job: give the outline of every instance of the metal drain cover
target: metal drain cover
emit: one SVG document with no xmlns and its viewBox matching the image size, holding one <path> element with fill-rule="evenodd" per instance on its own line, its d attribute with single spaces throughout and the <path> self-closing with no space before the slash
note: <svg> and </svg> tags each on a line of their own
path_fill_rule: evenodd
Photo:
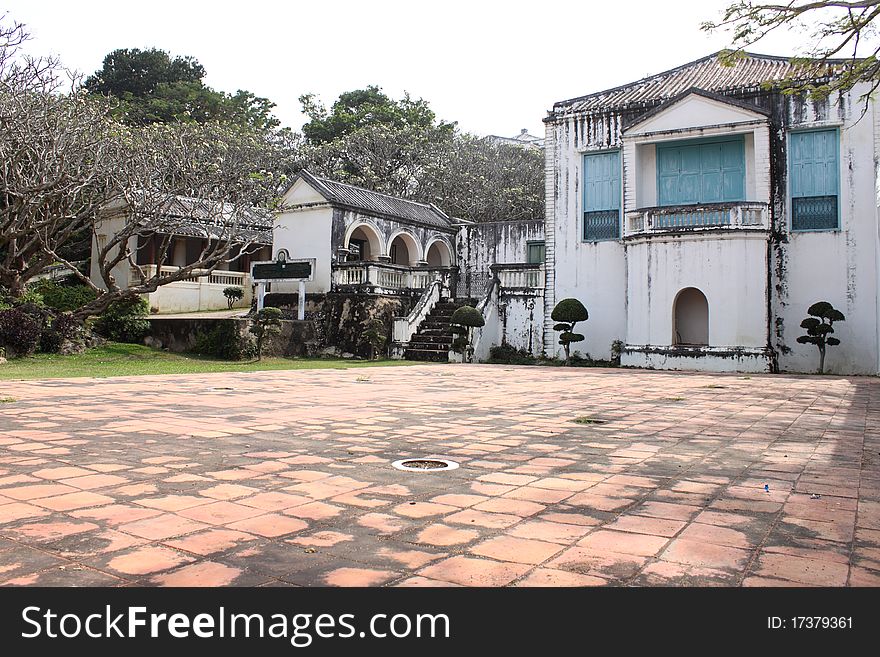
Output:
<svg viewBox="0 0 880 657">
<path fill-rule="evenodd" d="M 458 463 L 446 459 L 432 458 L 412 458 L 395 461 L 392 465 L 395 469 L 405 471 L 411 471 L 415 472 L 428 471 L 453 470 L 459 467 Z"/>
</svg>

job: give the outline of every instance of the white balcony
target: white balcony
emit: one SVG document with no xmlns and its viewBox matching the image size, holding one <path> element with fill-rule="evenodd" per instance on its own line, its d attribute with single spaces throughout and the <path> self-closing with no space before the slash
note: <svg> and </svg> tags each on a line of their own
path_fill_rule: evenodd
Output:
<svg viewBox="0 0 880 657">
<path fill-rule="evenodd" d="M 768 230 L 770 226 L 769 204 L 756 202 L 729 202 L 708 204 L 644 208 L 626 213 L 625 236 L 632 236 L 649 233 L 710 230 L 721 229 Z"/>
<path fill-rule="evenodd" d="M 388 291 L 423 290 L 436 280 L 440 280 L 448 287 L 457 268 L 451 267 L 410 267 L 370 261 L 354 261 L 333 264 L 333 285 L 334 289 L 353 288 L 353 291 Z"/>
<path fill-rule="evenodd" d="M 544 290 L 544 265 L 539 263 L 514 263 L 506 264 L 503 263 L 492 265 L 491 269 L 499 280 L 502 290 L 532 290 L 537 289 Z"/>
</svg>

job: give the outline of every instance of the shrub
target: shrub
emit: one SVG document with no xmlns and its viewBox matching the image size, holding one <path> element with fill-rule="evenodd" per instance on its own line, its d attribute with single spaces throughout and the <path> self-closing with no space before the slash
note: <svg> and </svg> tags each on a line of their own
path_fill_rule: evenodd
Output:
<svg viewBox="0 0 880 657">
<path fill-rule="evenodd" d="M 41 296 L 44 304 L 49 308 L 62 312 L 68 312 L 76 310 L 94 300 L 97 295 L 95 291 L 86 285 L 76 282 L 67 283 L 44 279 L 33 284 L 30 289 Z"/>
<path fill-rule="evenodd" d="M 21 308 L 16 307 L 0 311 L 0 347 L 4 348 L 7 356 L 11 358 L 25 356 L 34 352 L 40 340 L 42 328 L 41 322 Z"/>
<path fill-rule="evenodd" d="M 585 321 L 589 318 L 588 311 L 578 299 L 566 298 L 557 303 L 551 314 L 551 319 L 557 322 L 552 329 L 560 332 L 559 343 L 563 345 L 565 353 L 565 364 L 570 366 L 571 360 L 570 347 L 571 343 L 584 341 L 585 337 L 581 334 L 574 332 L 576 322 Z"/>
<path fill-rule="evenodd" d="M 231 286 L 227 287 L 223 290 L 223 295 L 226 297 L 229 309 L 231 309 L 236 301 L 242 300 L 244 296 L 244 290 L 240 287 Z"/>
<path fill-rule="evenodd" d="M 281 321 L 283 314 L 280 309 L 271 307 L 266 307 L 256 313 L 251 322 L 250 331 L 256 338 L 256 354 L 257 360 L 261 360 L 264 341 L 267 336 L 280 333 Z"/>
<path fill-rule="evenodd" d="M 835 346 L 840 344 L 840 340 L 829 336 L 834 332 L 833 325 L 834 321 L 845 321 L 845 316 L 828 302 L 823 301 L 812 304 L 807 310 L 809 316 L 801 322 L 800 327 L 806 329 L 807 334 L 797 338 L 797 342 L 803 344 L 813 344 L 817 346 L 820 356 L 819 368 L 818 373 L 823 375 L 826 350 L 826 346 Z"/>
<path fill-rule="evenodd" d="M 193 352 L 201 355 L 214 357 L 219 359 L 235 361 L 253 357 L 256 352 L 255 346 L 252 341 L 241 335 L 236 322 L 232 321 L 221 321 L 216 326 L 209 330 L 198 334 Z"/>
<path fill-rule="evenodd" d="M 455 310 L 449 322 L 455 327 L 462 327 L 456 332 L 460 335 L 452 343 L 453 350 L 459 353 L 462 353 L 464 362 L 470 362 L 473 354 L 472 341 L 472 329 L 478 327 L 484 326 L 485 321 L 480 312 L 475 308 L 471 306 L 461 306 Z"/>
<path fill-rule="evenodd" d="M 505 342 L 500 345 L 490 347 L 490 356 L 488 362 L 492 363 L 509 364 L 518 364 L 531 365 L 536 363 L 536 359 L 525 349 L 518 349 Z"/>
<path fill-rule="evenodd" d="M 129 343 L 140 343 L 150 331 L 150 323 L 146 318 L 149 313 L 149 305 L 146 299 L 140 296 L 136 296 L 113 301 L 94 323 L 94 328 L 97 333 L 110 340 Z"/>
<path fill-rule="evenodd" d="M 381 349 L 385 346 L 387 339 L 387 333 L 385 324 L 381 319 L 375 318 L 368 322 L 366 330 L 362 333 L 360 342 L 368 347 L 369 351 L 369 356 L 371 360 L 376 360 Z"/>
</svg>

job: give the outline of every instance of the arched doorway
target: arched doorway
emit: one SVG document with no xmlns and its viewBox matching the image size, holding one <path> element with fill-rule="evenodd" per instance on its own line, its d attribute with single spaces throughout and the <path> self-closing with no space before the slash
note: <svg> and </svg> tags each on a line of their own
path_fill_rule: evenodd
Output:
<svg viewBox="0 0 880 657">
<path fill-rule="evenodd" d="M 421 259 L 421 253 L 418 243 L 414 237 L 408 233 L 404 232 L 400 232 L 394 236 L 390 243 L 388 252 L 391 264 L 407 266 L 415 266 Z"/>
<path fill-rule="evenodd" d="M 448 267 L 452 265 L 452 259 L 450 250 L 447 244 L 440 240 L 435 240 L 428 248 L 426 260 L 429 266 L 434 267 Z"/>
<path fill-rule="evenodd" d="M 673 340 L 675 345 L 705 346 L 709 345 L 709 313 L 707 297 L 698 289 L 690 287 L 684 289 L 679 292 L 674 302 L 673 313 L 674 322 L 673 327 Z"/>
<path fill-rule="evenodd" d="M 380 237 L 376 230 L 370 224 L 360 224 L 349 230 L 349 234 L 344 247 L 350 250 L 346 260 L 353 261 L 375 261 L 383 253 L 382 242 Z"/>
</svg>

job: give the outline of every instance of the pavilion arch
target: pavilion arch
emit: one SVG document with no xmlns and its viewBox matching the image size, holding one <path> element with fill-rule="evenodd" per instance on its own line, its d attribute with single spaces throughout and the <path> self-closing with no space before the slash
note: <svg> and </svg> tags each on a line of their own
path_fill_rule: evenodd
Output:
<svg viewBox="0 0 880 657">
<path fill-rule="evenodd" d="M 414 266 L 423 261 L 423 255 L 420 243 L 411 232 L 403 230 L 398 230 L 391 235 L 388 240 L 388 249 L 387 253 L 391 258 L 391 263 L 406 266 Z"/>
<path fill-rule="evenodd" d="M 709 311 L 708 300 L 702 291 L 692 286 L 679 291 L 673 303 L 673 344 L 685 346 L 709 346 Z"/>
<path fill-rule="evenodd" d="M 381 232 L 376 226 L 369 222 L 364 221 L 360 221 L 351 224 L 346 231 L 343 243 L 345 249 L 350 248 L 351 239 L 360 240 L 364 243 L 364 250 L 361 254 L 360 260 L 376 261 L 378 257 L 386 253 L 385 244 Z"/>
<path fill-rule="evenodd" d="M 439 237 L 434 237 L 428 242 L 425 259 L 431 267 L 445 267 L 454 266 L 454 251 L 446 240 Z"/>
</svg>

